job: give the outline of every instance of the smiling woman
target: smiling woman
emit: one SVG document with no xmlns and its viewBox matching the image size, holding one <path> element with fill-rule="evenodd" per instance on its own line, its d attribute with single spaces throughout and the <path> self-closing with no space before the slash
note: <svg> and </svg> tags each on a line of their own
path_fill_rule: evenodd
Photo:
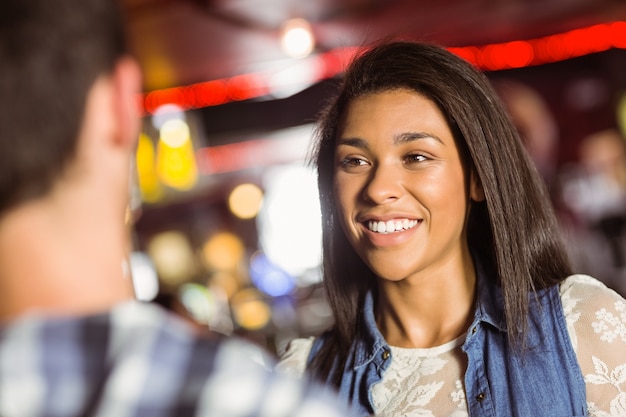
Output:
<svg viewBox="0 0 626 417">
<path fill-rule="evenodd" d="M 324 284 L 336 323 L 319 337 L 295 342 L 289 347 L 278 368 L 302 373 L 307 371 L 334 387 L 358 413 L 408 416 L 625 415 L 626 382 L 607 376 L 626 367 L 626 336 L 609 336 L 626 327 L 626 301 L 589 276 L 573 275 L 545 188 L 510 119 L 486 78 L 468 63 L 440 47 L 422 43 L 394 42 L 375 46 L 356 58 L 348 69 L 341 91 L 320 120 L 316 157 L 323 222 Z"/>
</svg>

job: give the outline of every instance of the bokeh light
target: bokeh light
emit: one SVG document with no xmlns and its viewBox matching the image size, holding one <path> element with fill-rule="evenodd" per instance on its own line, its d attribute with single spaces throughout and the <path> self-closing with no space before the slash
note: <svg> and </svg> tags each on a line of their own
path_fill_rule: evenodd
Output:
<svg viewBox="0 0 626 417">
<path fill-rule="evenodd" d="M 176 119 L 166 120 L 160 128 L 160 139 L 166 145 L 171 148 L 178 148 L 184 146 L 190 139 L 190 132 L 189 127 L 184 120 Z"/>
<path fill-rule="evenodd" d="M 212 292 L 206 287 L 196 283 L 187 283 L 180 286 L 178 290 L 178 297 L 181 303 L 194 320 L 202 324 L 209 325 L 217 310 L 217 304 Z"/>
<path fill-rule="evenodd" d="M 148 253 L 153 261 L 160 279 L 165 283 L 172 286 L 177 286 L 192 277 L 196 270 L 195 260 L 190 242 L 183 233 L 176 231 L 167 231 L 155 235 L 148 243 Z"/>
<path fill-rule="evenodd" d="M 311 27 L 311 26 L 307 20 L 297 18 L 286 21 L 283 26 L 282 31 L 281 44 L 284 52 L 289 56 L 295 58 L 302 58 L 307 56 L 314 50 L 315 42 Z"/>
<path fill-rule="evenodd" d="M 233 189 L 228 198 L 228 204 L 229 208 L 234 215 L 242 219 L 247 219 L 254 218 L 258 213 L 262 204 L 263 198 L 263 191 L 257 185 L 249 183 L 241 184 Z"/>
<path fill-rule="evenodd" d="M 155 110 L 151 118 L 153 127 L 158 130 L 161 130 L 165 123 L 172 120 L 183 121 L 185 120 L 185 116 L 183 108 L 177 104 L 172 103 L 168 103 L 160 106 Z"/>
<path fill-rule="evenodd" d="M 227 271 L 231 271 L 236 269 L 242 260 L 245 250 L 244 244 L 239 237 L 232 233 L 228 232 L 218 232 L 209 238 L 202 248 L 202 253 L 204 260 L 208 267 L 218 270 Z"/>
<path fill-rule="evenodd" d="M 208 285 L 218 287 L 223 291 L 226 298 L 229 299 L 241 288 L 242 282 L 234 272 L 226 271 L 218 271 L 213 273 L 208 281 Z"/>
<path fill-rule="evenodd" d="M 294 278 L 288 273 L 273 263 L 261 252 L 257 252 L 252 257 L 250 261 L 250 278 L 257 288 L 269 295 L 276 297 L 288 294 L 292 291 L 295 285 Z"/>
<path fill-rule="evenodd" d="M 196 184 L 198 175 L 197 167 L 193 145 L 191 140 L 189 127 L 185 121 L 176 119 L 172 119 L 164 123 L 160 130 L 160 138 L 157 149 L 157 172 L 162 183 L 179 190 L 189 190 Z"/>
<path fill-rule="evenodd" d="M 264 300 L 262 295 L 256 289 L 248 288 L 237 293 L 231 300 L 231 307 L 235 321 L 243 328 L 249 330 L 257 330 L 261 329 L 267 325 L 271 318 L 271 308 Z"/>
<path fill-rule="evenodd" d="M 145 133 L 141 133 L 138 141 L 136 155 L 136 164 L 135 162 L 138 183 L 141 195 L 141 199 L 146 202 L 152 203 L 157 202 L 163 198 L 163 190 L 158 179 L 155 162 L 155 151 L 153 141 Z"/>
</svg>

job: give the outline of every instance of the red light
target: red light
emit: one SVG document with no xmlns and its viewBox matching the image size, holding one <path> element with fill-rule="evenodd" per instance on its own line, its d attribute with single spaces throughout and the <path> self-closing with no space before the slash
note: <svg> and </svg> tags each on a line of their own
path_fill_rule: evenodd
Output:
<svg viewBox="0 0 626 417">
<path fill-rule="evenodd" d="M 263 165 L 264 160 L 262 151 L 264 142 L 260 140 L 254 140 L 245 142 L 201 148 L 196 151 L 196 158 L 199 170 L 202 175 L 208 175 L 236 171 L 246 168 Z"/>
<path fill-rule="evenodd" d="M 481 64 L 479 58 L 481 54 L 479 49 L 477 47 L 473 47 L 463 47 L 449 48 L 449 51 L 464 59 L 470 63 L 476 66 L 480 66 Z"/>
<path fill-rule="evenodd" d="M 548 59 L 544 62 L 554 62 L 571 58 L 572 56 L 571 52 L 569 51 L 568 44 L 567 34 L 561 34 L 548 37 L 546 39 L 547 48 L 548 52 Z"/>
<path fill-rule="evenodd" d="M 179 87 L 175 88 L 172 88 L 160 90 L 156 90 L 147 94 L 145 100 L 145 108 L 149 113 L 153 113 L 156 109 L 165 104 L 176 104 L 184 108 L 185 98 L 183 91 L 183 87 Z"/>
<path fill-rule="evenodd" d="M 491 71 L 537 65 L 554 62 L 614 48 L 626 48 L 626 22 L 619 21 L 614 23 L 596 25 L 536 39 L 514 41 L 505 43 L 485 45 L 481 47 L 471 46 L 448 48 L 452 52 L 483 70 Z M 248 99 L 269 94 L 269 87 L 267 81 L 272 74 L 253 73 L 240 75 L 225 79 L 204 82 L 185 87 L 178 87 L 150 92 L 144 95 L 144 109 L 151 114 L 162 104 L 176 104 L 185 109 L 219 105 L 228 102 Z M 361 49 L 357 47 L 344 47 L 327 52 L 320 56 L 321 68 L 317 80 L 331 78 L 344 71 L 346 66 Z"/>
<path fill-rule="evenodd" d="M 261 75 L 255 74 L 243 74 L 230 78 L 227 83 L 227 87 L 228 95 L 232 100 L 237 101 L 261 96 L 269 93 L 269 89 L 266 82 Z"/>
<path fill-rule="evenodd" d="M 322 66 L 321 77 L 324 78 L 331 78 L 344 70 L 344 66 L 340 55 L 331 51 L 330 52 L 324 53 L 321 57 Z"/>
<path fill-rule="evenodd" d="M 613 47 L 618 48 L 626 48 L 626 22 L 614 22 L 609 25 L 608 34 L 611 41 Z"/>
<path fill-rule="evenodd" d="M 217 80 L 213 81 L 205 82 L 197 84 L 192 87 L 198 107 L 205 107 L 223 104 L 228 100 L 226 83 L 222 80 Z"/>
<path fill-rule="evenodd" d="M 504 45 L 504 52 L 508 66 L 512 68 L 518 68 L 527 66 L 533 61 L 534 55 L 534 51 L 532 47 L 528 42 L 524 41 L 514 41 Z"/>
<path fill-rule="evenodd" d="M 485 69 L 490 70 L 499 70 L 505 68 L 505 63 L 502 52 L 502 46 L 499 44 L 485 45 L 481 50 L 482 60 L 481 58 L 482 65 Z"/>
<path fill-rule="evenodd" d="M 589 29 L 585 30 L 581 29 L 577 29 L 563 34 L 564 39 L 563 44 L 563 48 L 568 50 L 569 56 L 572 57 L 576 56 L 578 51 L 584 53 L 593 49 L 594 39 L 591 38 Z"/>
<path fill-rule="evenodd" d="M 588 33 L 590 44 L 589 46 L 590 52 L 599 52 L 607 50 L 612 47 L 612 43 L 610 26 L 606 24 L 602 24 L 600 25 L 596 25 L 589 28 Z"/>
<path fill-rule="evenodd" d="M 549 62 L 551 57 L 549 47 L 549 43 L 547 39 L 541 38 L 543 39 L 537 39 L 529 41 L 534 53 L 534 58 L 532 64 L 538 63 Z"/>
</svg>

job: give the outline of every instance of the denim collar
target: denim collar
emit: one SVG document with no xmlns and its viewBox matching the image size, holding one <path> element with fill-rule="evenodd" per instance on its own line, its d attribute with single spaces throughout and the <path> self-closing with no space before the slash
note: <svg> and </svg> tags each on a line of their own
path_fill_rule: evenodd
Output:
<svg viewBox="0 0 626 417">
<path fill-rule="evenodd" d="M 504 315 L 504 303 L 501 286 L 495 284 L 496 281 L 494 277 L 490 277 L 479 258 L 473 257 L 476 274 L 477 296 L 475 315 L 475 322 L 482 322 L 487 323 L 499 330 L 506 333 L 506 327 Z"/>
<path fill-rule="evenodd" d="M 387 343 L 377 327 L 374 314 L 374 306 L 373 293 L 370 289 L 366 295 L 364 301 L 361 319 L 363 322 L 358 333 L 353 346 L 355 355 L 354 370 L 366 365 L 373 360 L 376 356 L 380 357 L 380 352 L 389 349 Z"/>
<path fill-rule="evenodd" d="M 375 321 L 373 291 L 369 290 L 365 295 L 361 317 L 362 324 L 353 345 L 354 353 L 354 370 L 366 365 L 376 358 L 380 358 L 383 351 L 389 350 L 388 344 L 380 332 Z M 506 327 L 504 321 L 502 290 L 494 284 L 494 280 L 489 278 L 481 263 L 474 258 L 477 280 L 477 297 L 474 323 L 483 322 L 488 324 L 500 331 L 506 332 Z"/>
</svg>

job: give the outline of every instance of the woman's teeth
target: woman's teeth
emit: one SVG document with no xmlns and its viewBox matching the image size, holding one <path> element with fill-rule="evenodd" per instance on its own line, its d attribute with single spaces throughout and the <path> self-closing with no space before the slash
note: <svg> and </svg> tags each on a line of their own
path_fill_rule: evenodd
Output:
<svg viewBox="0 0 626 417">
<path fill-rule="evenodd" d="M 401 219 L 396 220 L 385 221 L 375 221 L 371 220 L 367 222 L 367 228 L 372 231 L 378 233 L 391 233 L 410 229 L 414 227 L 418 222 L 417 220 Z"/>
</svg>

